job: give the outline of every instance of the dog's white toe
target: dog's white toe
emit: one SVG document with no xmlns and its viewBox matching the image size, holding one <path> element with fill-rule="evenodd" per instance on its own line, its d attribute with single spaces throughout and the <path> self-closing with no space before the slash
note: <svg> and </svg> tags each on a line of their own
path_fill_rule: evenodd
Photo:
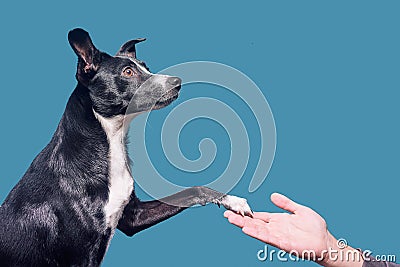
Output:
<svg viewBox="0 0 400 267">
<path fill-rule="evenodd" d="M 221 199 L 220 204 L 222 204 L 225 208 L 233 211 L 242 215 L 243 216 L 247 215 L 248 216 L 252 216 L 253 212 L 248 204 L 246 199 L 231 195 L 226 195 Z"/>
</svg>

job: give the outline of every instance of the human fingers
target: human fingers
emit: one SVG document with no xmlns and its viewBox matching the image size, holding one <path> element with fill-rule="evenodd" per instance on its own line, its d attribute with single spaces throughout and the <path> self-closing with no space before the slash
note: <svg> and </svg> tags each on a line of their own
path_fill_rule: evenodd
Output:
<svg viewBox="0 0 400 267">
<path fill-rule="evenodd" d="M 246 223 L 244 227 L 242 229 L 243 233 L 259 240 L 266 243 L 270 243 L 271 241 L 271 236 L 270 232 L 268 228 L 268 224 L 266 223 L 259 223 L 263 221 L 261 221 L 257 222 L 255 219 L 255 222 L 251 223 Z"/>
<path fill-rule="evenodd" d="M 224 217 L 227 218 L 232 214 L 233 214 L 235 213 L 230 210 L 226 210 L 224 213 Z"/>
<path fill-rule="evenodd" d="M 231 212 L 233 213 L 228 214 L 228 217 L 226 217 L 230 223 L 237 226 L 241 228 L 244 226 L 245 222 L 245 217 L 242 216 L 238 214 Z"/>
<path fill-rule="evenodd" d="M 261 220 L 265 222 L 269 222 L 273 215 L 272 213 L 266 212 L 254 212 L 253 214 L 253 218 Z"/>
<path fill-rule="evenodd" d="M 301 205 L 297 203 L 285 196 L 281 194 L 277 193 L 273 193 L 271 196 L 271 201 L 278 207 L 292 213 L 296 213 L 297 210 L 301 207 L 303 207 Z"/>
</svg>

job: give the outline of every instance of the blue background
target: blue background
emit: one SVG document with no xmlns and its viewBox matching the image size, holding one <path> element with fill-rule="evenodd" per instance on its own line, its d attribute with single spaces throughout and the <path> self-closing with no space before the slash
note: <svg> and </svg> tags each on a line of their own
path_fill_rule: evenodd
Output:
<svg viewBox="0 0 400 267">
<path fill-rule="evenodd" d="M 398 209 L 400 132 L 399 122 L 400 108 L 400 84 L 399 80 L 400 62 L 399 14 L 400 2 L 396 1 L 251 1 L 236 3 L 226 1 L 176 2 L 118 2 L 103 4 L 88 1 L 7 3 L 0 3 L 1 54 L 0 75 L 1 81 L 0 196 L 1 202 L 25 171 L 34 157 L 48 142 L 62 114 L 66 102 L 76 83 L 74 78 L 76 58 L 69 46 L 66 37 L 68 30 L 78 26 L 86 28 L 99 48 L 112 54 L 127 40 L 139 37 L 149 38 L 138 49 L 138 55 L 156 72 L 174 64 L 196 60 L 206 60 L 220 62 L 239 69 L 255 81 L 268 99 L 276 121 L 278 140 L 275 161 L 267 179 L 259 190 L 251 194 L 247 191 L 255 161 L 250 162 L 249 170 L 232 193 L 246 197 L 255 210 L 277 211 L 269 200 L 269 195 L 276 191 L 284 193 L 301 203 L 309 205 L 323 215 L 335 236 L 346 238 L 352 246 L 371 250 L 376 254 L 395 254 L 400 258 L 399 243 L 400 238 Z M 244 235 L 223 218 L 221 209 L 209 205 L 202 208 L 195 208 L 130 238 L 117 233 L 105 258 L 103 266 L 248 266 L 314 265 L 312 263 L 300 263 L 258 262 L 256 254 L 263 244 Z M 205 121 L 200 135 L 219 136 L 223 143 L 229 141 L 218 126 Z M 181 141 L 188 157 L 196 158 L 196 150 L 189 147 L 197 141 L 188 133 Z M 202 87 L 196 85 L 197 90 L 182 90 L 182 101 L 198 95 Z M 211 87 L 204 86 L 203 95 L 212 94 Z M 192 183 L 202 184 L 201 176 L 196 176 Z M 223 168 L 226 163 L 223 156 L 217 163 Z M 212 170 L 218 173 L 221 169 L 214 166 Z"/>
</svg>

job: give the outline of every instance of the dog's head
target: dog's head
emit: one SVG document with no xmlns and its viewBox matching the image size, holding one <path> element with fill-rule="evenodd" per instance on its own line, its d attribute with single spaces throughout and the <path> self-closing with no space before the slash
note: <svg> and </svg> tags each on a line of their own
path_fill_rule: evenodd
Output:
<svg viewBox="0 0 400 267">
<path fill-rule="evenodd" d="M 78 57 L 78 63 L 76 77 L 79 83 L 88 88 L 93 105 L 93 108 L 96 112 L 105 117 L 111 117 L 128 113 L 137 113 L 150 110 L 157 109 L 167 106 L 178 97 L 178 93 L 181 86 L 181 79 L 177 77 L 156 74 L 152 74 L 144 62 L 137 59 L 135 45 L 146 39 L 137 39 L 129 41 L 122 46 L 115 56 L 111 56 L 98 50 L 94 45 L 88 33 L 82 29 L 75 29 L 69 32 L 68 37 L 69 42 Z"/>
</svg>

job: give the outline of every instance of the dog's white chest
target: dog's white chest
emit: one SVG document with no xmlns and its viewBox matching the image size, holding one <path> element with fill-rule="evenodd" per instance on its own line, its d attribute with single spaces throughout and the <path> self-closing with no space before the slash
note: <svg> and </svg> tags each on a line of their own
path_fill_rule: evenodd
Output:
<svg viewBox="0 0 400 267">
<path fill-rule="evenodd" d="M 106 221 L 106 225 L 113 230 L 117 227 L 119 219 L 121 218 L 123 210 L 128 203 L 133 189 L 133 179 L 129 170 L 125 148 L 124 140 L 125 136 L 125 130 L 123 126 L 123 116 L 109 119 L 101 116 L 95 113 L 97 118 L 100 122 L 107 135 L 109 146 L 109 194 L 108 201 L 105 206 L 104 210 Z"/>
</svg>

